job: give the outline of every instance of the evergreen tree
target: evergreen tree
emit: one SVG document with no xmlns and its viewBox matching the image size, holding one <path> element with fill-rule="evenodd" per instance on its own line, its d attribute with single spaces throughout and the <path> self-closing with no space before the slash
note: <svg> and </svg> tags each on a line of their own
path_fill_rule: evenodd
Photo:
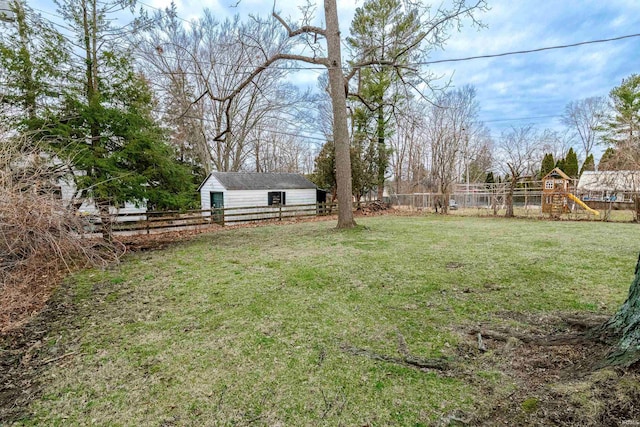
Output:
<svg viewBox="0 0 640 427">
<path fill-rule="evenodd" d="M 63 63 L 69 59 L 63 38 L 53 25 L 43 19 L 27 6 L 25 0 L 18 0 L 10 2 L 10 7 L 15 17 L 14 23 L 3 25 L 3 31 L 0 31 L 0 104 L 10 107 L 1 111 L 4 122 L 11 122 L 23 130 L 33 125 L 29 123 L 44 113 L 44 109 L 58 95 L 63 71 Z"/>
<path fill-rule="evenodd" d="M 362 113 L 367 115 L 367 129 L 362 129 L 376 139 L 376 184 L 378 191 L 378 199 L 382 198 L 386 173 L 389 165 L 390 152 L 385 142 L 390 133 L 394 107 L 406 97 L 405 92 L 398 89 L 401 84 L 411 78 L 407 75 L 409 68 L 398 67 L 411 60 L 411 51 L 417 49 L 424 35 L 420 29 L 421 24 L 417 10 L 406 10 L 400 0 L 366 0 L 362 7 L 357 8 L 351 27 L 352 36 L 346 39 L 355 52 L 355 61 L 366 62 L 371 61 L 371 65 L 358 71 L 358 90 L 354 101 L 362 105 Z M 390 61 L 396 62 L 395 68 L 384 64 Z"/>
<path fill-rule="evenodd" d="M 318 188 L 331 191 L 333 198 L 336 194 L 336 176 L 335 153 L 333 141 L 326 141 L 314 162 L 314 172 L 312 175 L 311 179 Z"/>
<path fill-rule="evenodd" d="M 540 171 L 539 174 L 539 178 L 541 179 L 549 173 L 556 167 L 555 162 L 553 158 L 553 154 L 551 153 L 546 153 L 543 158 Z"/>
<path fill-rule="evenodd" d="M 566 167 L 566 162 L 564 158 L 562 158 L 557 161 L 555 166 L 564 172 Z"/>
<path fill-rule="evenodd" d="M 563 171 L 571 178 L 577 178 L 579 173 L 579 168 L 577 156 L 572 147 L 570 147 L 565 158 L 565 162 Z"/>
<path fill-rule="evenodd" d="M 492 171 L 489 171 L 486 176 L 485 181 L 486 184 L 491 184 L 495 183 L 495 180 L 494 175 Z"/>
<path fill-rule="evenodd" d="M 112 27 L 112 13 L 121 12 L 133 2 L 90 0 L 59 0 L 60 10 L 67 26 L 82 43 L 82 49 L 75 52 L 76 60 L 64 65 L 68 71 L 69 86 L 64 92 L 60 106 L 41 119 L 38 128 L 60 158 L 68 160 L 79 173 L 74 174 L 77 188 L 93 200 L 101 215 L 104 238 L 111 239 L 111 224 L 110 207 L 126 202 L 145 203 L 152 209 L 177 209 L 192 206 L 195 201 L 195 188 L 190 170 L 177 162 L 177 154 L 168 145 L 165 133 L 152 117 L 153 97 L 145 78 L 135 72 L 130 54 L 123 42 L 121 29 Z"/>
<path fill-rule="evenodd" d="M 608 147 L 604 152 L 601 157 L 598 166 L 598 171 L 615 170 L 616 168 L 616 150 L 612 147 Z"/>
<path fill-rule="evenodd" d="M 585 161 L 582 166 L 580 172 L 580 176 L 585 171 L 595 171 L 595 162 L 593 154 L 591 153 L 585 160 Z"/>
<path fill-rule="evenodd" d="M 629 77 L 622 80 L 621 85 L 611 90 L 610 95 L 610 99 L 614 109 L 614 115 L 606 123 L 604 128 L 606 140 L 610 143 L 618 147 L 636 150 L 640 149 L 639 145 L 640 137 L 640 74 L 634 74 Z"/>
</svg>

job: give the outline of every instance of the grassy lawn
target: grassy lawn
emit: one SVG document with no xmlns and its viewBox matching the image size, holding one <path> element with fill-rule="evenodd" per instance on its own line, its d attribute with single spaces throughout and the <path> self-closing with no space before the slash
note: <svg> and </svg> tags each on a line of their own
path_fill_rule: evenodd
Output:
<svg viewBox="0 0 640 427">
<path fill-rule="evenodd" d="M 469 336 L 467 331 L 480 322 L 498 324 L 505 321 L 505 313 L 547 314 L 561 312 L 610 313 L 625 299 L 637 257 L 640 226 L 597 222 L 560 222 L 436 216 L 414 217 L 383 216 L 359 219 L 360 228 L 344 232 L 333 231 L 334 221 L 224 230 L 161 251 L 132 254 L 120 265 L 106 271 L 86 271 L 71 277 L 68 289 L 78 310 L 43 339 L 43 352 L 71 354 L 52 364 L 42 377 L 45 390 L 29 409 L 30 414 L 19 422 L 25 425 L 209 425 L 330 426 L 431 425 L 454 411 L 474 411 L 483 406 L 487 390 L 508 394 L 510 379 L 475 362 L 463 363 L 457 349 Z M 445 357 L 459 366 L 455 374 L 417 369 L 344 352 L 347 346 L 398 357 L 398 335 L 404 336 L 409 352 L 416 357 Z"/>
</svg>

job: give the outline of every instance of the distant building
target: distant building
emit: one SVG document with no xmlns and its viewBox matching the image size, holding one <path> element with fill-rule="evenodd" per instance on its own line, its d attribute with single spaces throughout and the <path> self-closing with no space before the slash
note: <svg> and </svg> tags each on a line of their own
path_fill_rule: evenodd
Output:
<svg viewBox="0 0 640 427">
<path fill-rule="evenodd" d="M 326 192 L 318 190 L 316 185 L 300 174 L 292 173 L 254 173 L 232 172 L 212 172 L 199 187 L 202 210 L 229 209 L 235 209 L 231 212 L 224 211 L 224 222 L 234 215 L 240 215 L 241 211 L 233 208 L 244 208 L 263 207 L 267 209 L 276 206 L 307 205 L 314 204 L 319 201 L 325 202 Z M 246 220 L 252 220 L 248 216 Z"/>
<path fill-rule="evenodd" d="M 632 202 L 635 195 L 640 192 L 640 171 L 630 170 L 621 170 L 619 171 L 587 171 L 583 172 L 577 185 L 576 191 L 582 200 L 589 201 L 622 202 Z"/>
</svg>

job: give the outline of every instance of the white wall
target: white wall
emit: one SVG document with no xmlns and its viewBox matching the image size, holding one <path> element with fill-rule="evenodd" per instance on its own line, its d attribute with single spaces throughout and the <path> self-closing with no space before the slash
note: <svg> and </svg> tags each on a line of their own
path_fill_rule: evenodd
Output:
<svg viewBox="0 0 640 427">
<path fill-rule="evenodd" d="M 210 210 L 210 192 L 222 192 L 224 200 L 224 208 L 257 207 L 268 207 L 268 193 L 274 191 L 281 191 L 286 193 L 285 207 L 291 205 L 312 204 L 316 204 L 316 189 L 286 189 L 252 190 L 226 190 L 215 177 L 210 176 L 202 186 L 200 190 L 202 210 Z M 236 210 L 238 211 L 225 212 L 225 220 L 232 218 L 234 213 L 236 214 L 246 212 L 259 212 L 255 210 Z M 203 215 L 209 216 L 211 212 L 203 212 Z M 246 216 L 245 219 L 252 220 L 252 216 Z"/>
<path fill-rule="evenodd" d="M 125 206 L 123 208 L 119 208 L 111 206 L 109 209 L 112 215 L 123 214 L 141 214 L 146 213 L 147 210 L 145 202 L 139 203 L 139 207 L 131 202 L 125 202 Z M 76 195 L 76 188 L 74 183 L 71 179 L 63 178 L 58 183 L 61 189 L 61 197 L 64 202 L 70 203 Z M 82 203 L 78 211 L 79 213 L 87 215 L 98 215 L 99 212 L 92 199 L 83 199 Z M 132 216 L 130 217 L 123 217 L 115 219 L 118 221 L 135 221 L 145 219 L 145 216 Z"/>
<path fill-rule="evenodd" d="M 201 210 L 207 210 L 211 209 L 210 192 L 225 192 L 225 189 L 216 178 L 210 175 L 204 183 L 200 189 L 201 201 Z M 226 195 L 224 202 L 226 208 Z"/>
<path fill-rule="evenodd" d="M 286 193 L 285 198 L 286 205 L 312 204 L 316 203 L 316 189 L 270 189 L 268 190 L 234 190 L 226 191 L 224 195 L 224 208 L 247 207 L 259 207 L 268 206 L 268 193 L 271 192 L 281 191 Z"/>
<path fill-rule="evenodd" d="M 282 211 L 287 210 L 287 206 L 307 204 L 316 204 L 316 189 L 270 189 L 268 190 L 233 190 L 224 192 L 224 208 L 237 208 L 248 207 L 246 208 L 264 207 L 264 211 L 268 212 L 274 209 L 268 206 L 268 192 L 281 191 L 285 193 L 285 205 L 282 206 Z M 225 221 L 231 221 L 235 219 L 251 221 L 265 217 L 265 214 L 260 214 L 260 209 L 237 209 L 239 210 L 225 211 Z M 234 214 L 244 213 L 255 212 L 257 215 L 238 216 L 234 216 Z M 270 216 L 276 218 L 280 215 L 273 211 Z M 291 208 L 293 212 L 297 208 Z"/>
</svg>

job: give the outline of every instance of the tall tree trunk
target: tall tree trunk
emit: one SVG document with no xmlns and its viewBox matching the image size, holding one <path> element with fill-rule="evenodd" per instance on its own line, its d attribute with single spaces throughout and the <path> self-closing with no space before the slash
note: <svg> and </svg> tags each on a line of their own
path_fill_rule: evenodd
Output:
<svg viewBox="0 0 640 427">
<path fill-rule="evenodd" d="M 506 195 L 506 202 L 505 200 L 506 208 L 506 212 L 505 217 L 509 218 L 514 217 L 513 198 L 514 193 L 517 182 L 511 182 L 510 185 Z"/>
<path fill-rule="evenodd" d="M 388 157 L 385 142 L 385 128 L 384 113 L 382 105 L 382 100 L 380 100 L 380 107 L 378 111 L 377 125 L 378 143 L 377 147 L 378 155 L 377 197 L 381 202 L 383 199 L 385 179 L 385 174 L 388 163 Z"/>
<path fill-rule="evenodd" d="M 337 228 L 350 228 L 356 225 L 353 218 L 352 203 L 352 193 L 350 147 L 347 118 L 345 80 L 342 68 L 341 55 L 340 34 L 336 3 L 336 0 L 324 0 L 325 12 L 327 48 L 329 66 L 328 70 L 333 114 L 333 132 L 335 155 L 337 192 L 339 211 Z"/>
<path fill-rule="evenodd" d="M 605 365 L 629 366 L 640 361 L 640 256 L 635 269 L 635 276 L 630 288 L 627 299 L 615 314 L 597 330 L 599 335 L 609 341 L 613 340 L 613 347 L 605 361 Z"/>
</svg>

